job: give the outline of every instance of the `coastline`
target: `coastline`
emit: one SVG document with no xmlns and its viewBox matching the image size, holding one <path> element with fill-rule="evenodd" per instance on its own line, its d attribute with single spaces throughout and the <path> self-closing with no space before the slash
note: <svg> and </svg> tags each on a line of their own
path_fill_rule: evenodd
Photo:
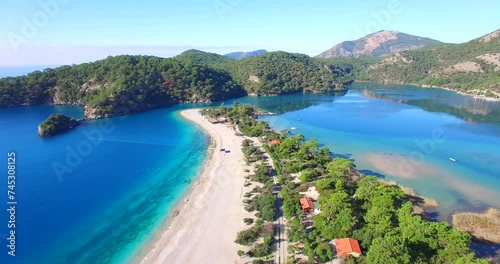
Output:
<svg viewBox="0 0 500 264">
<path fill-rule="evenodd" d="M 233 130 L 222 124 L 211 124 L 197 112 L 201 109 L 191 109 L 181 111 L 180 115 L 203 129 L 211 138 L 208 156 L 197 178 L 173 208 L 170 214 L 157 230 L 150 240 L 138 253 L 133 259 L 133 263 L 234 263 L 242 260 L 237 255 L 238 246 L 234 242 L 237 232 L 243 229 L 245 225 L 242 220 L 245 214 L 241 197 L 244 180 L 244 162 L 241 148 L 242 138 L 235 135 Z M 220 148 L 230 149 L 230 153 L 220 152 Z"/>
<path fill-rule="evenodd" d="M 471 97 L 475 99 L 481 99 L 486 101 L 499 102 L 500 102 L 500 98 L 486 97 L 488 96 L 480 95 L 476 95 L 463 92 L 456 89 L 440 86 L 421 84 L 410 83 L 394 82 L 381 82 L 371 81 L 355 80 L 354 83 L 380 83 L 387 84 L 406 85 L 410 85 L 423 88 L 429 88 L 440 89 L 449 91 L 454 92 L 458 94 Z"/>
</svg>

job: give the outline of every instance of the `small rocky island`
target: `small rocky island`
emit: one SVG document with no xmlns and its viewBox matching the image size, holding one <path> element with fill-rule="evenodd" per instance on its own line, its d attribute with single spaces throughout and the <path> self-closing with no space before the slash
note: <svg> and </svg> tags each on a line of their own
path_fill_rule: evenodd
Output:
<svg viewBox="0 0 500 264">
<path fill-rule="evenodd" d="M 52 136 L 68 130 L 78 126 L 81 122 L 70 117 L 60 114 L 52 114 L 43 122 L 38 126 L 38 135 L 42 137 Z"/>
</svg>

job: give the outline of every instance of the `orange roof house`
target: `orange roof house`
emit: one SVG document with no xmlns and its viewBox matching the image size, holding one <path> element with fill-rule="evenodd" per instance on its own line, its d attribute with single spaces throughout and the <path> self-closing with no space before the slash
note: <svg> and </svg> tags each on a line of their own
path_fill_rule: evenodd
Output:
<svg viewBox="0 0 500 264">
<path fill-rule="evenodd" d="M 302 207 L 302 212 L 313 212 L 314 210 L 314 205 L 311 199 L 312 198 L 306 197 L 300 199 L 301 209 Z"/>
<path fill-rule="evenodd" d="M 270 147 L 281 144 L 281 141 L 279 140 L 273 140 L 268 143 L 268 144 Z"/>
<path fill-rule="evenodd" d="M 335 239 L 334 241 L 338 257 L 347 257 L 351 256 L 358 257 L 362 254 L 358 241 L 354 239 L 350 238 L 343 238 L 341 239 Z"/>
</svg>

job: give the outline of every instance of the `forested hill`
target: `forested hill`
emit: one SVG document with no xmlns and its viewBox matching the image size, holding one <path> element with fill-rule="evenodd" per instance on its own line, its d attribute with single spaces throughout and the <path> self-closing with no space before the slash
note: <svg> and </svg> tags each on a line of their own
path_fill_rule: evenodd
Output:
<svg viewBox="0 0 500 264">
<path fill-rule="evenodd" d="M 293 54 L 280 51 L 265 54 L 240 60 L 230 66 L 227 70 L 235 79 L 240 84 L 250 93 L 259 94 L 276 94 L 293 93 L 303 91 L 309 92 L 326 91 L 340 91 L 345 90 L 345 85 L 350 81 L 340 81 L 327 64 L 314 60 L 307 55 L 299 54 Z"/>
<path fill-rule="evenodd" d="M 303 54 L 289 53 L 281 51 L 268 53 L 239 60 L 230 59 L 221 55 L 194 50 L 189 50 L 175 57 L 185 62 L 196 63 L 202 63 L 223 71 L 229 73 L 238 84 L 242 85 L 246 92 L 251 94 L 274 95 L 301 92 L 336 91 L 341 91 L 345 90 L 345 85 L 353 80 L 340 78 L 343 72 L 335 72 L 332 67 L 329 67 L 328 62 L 319 61 Z"/>
<path fill-rule="evenodd" d="M 397 53 L 371 66 L 363 73 L 356 79 L 363 80 L 383 82 L 417 84 L 417 85 L 445 87 L 469 94 L 500 98 L 500 29 L 490 34 L 463 44 L 446 44 Z"/>
<path fill-rule="evenodd" d="M 184 52 L 176 56 L 175 59 L 192 62 L 193 63 L 208 65 L 219 64 L 229 63 L 235 60 L 233 59 L 219 54 L 213 53 L 205 52 L 193 49 L 185 51 Z"/>
<path fill-rule="evenodd" d="M 278 94 L 306 91 L 324 91 L 343 90 L 343 84 L 337 82 L 325 64 L 313 60 L 307 56 L 282 52 L 271 53 L 238 61 L 220 55 L 193 50 L 190 50 L 174 58 L 162 58 L 151 56 L 130 56 L 126 55 L 107 58 L 96 62 L 32 72 L 25 76 L 4 78 L 0 79 L 0 107 L 46 104 L 77 104 L 85 107 L 85 117 L 91 119 L 125 114 L 150 108 L 182 102 L 210 102 L 243 96 L 249 93 Z"/>
</svg>

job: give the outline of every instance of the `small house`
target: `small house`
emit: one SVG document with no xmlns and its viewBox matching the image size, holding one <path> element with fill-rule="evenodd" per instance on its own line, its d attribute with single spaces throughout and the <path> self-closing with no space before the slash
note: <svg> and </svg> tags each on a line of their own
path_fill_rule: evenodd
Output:
<svg viewBox="0 0 500 264">
<path fill-rule="evenodd" d="M 337 253 L 337 257 L 350 257 L 348 256 L 359 257 L 362 253 L 358 241 L 354 239 L 350 238 L 344 238 L 340 239 L 335 239 L 334 241 Z"/>
<path fill-rule="evenodd" d="M 277 140 L 273 140 L 268 143 L 269 147 L 270 147 L 281 144 L 281 141 L 276 139 Z"/>
<path fill-rule="evenodd" d="M 314 210 L 314 205 L 311 198 L 307 197 L 305 197 L 300 199 L 300 202 L 303 214 L 304 213 L 313 212 Z"/>
</svg>

